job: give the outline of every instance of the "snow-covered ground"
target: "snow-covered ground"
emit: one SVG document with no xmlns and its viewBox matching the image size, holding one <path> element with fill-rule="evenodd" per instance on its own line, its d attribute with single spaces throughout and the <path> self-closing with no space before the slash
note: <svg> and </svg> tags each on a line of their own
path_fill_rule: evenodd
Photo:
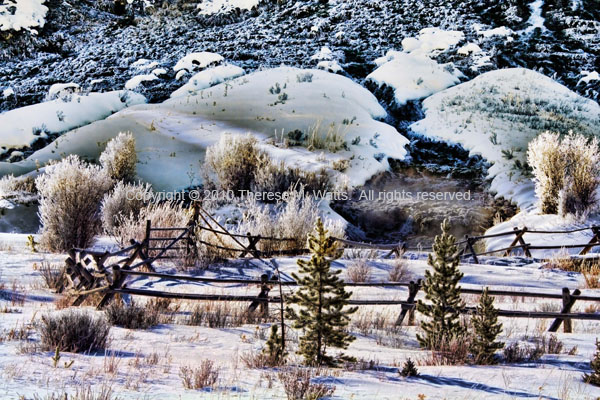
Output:
<svg viewBox="0 0 600 400">
<path fill-rule="evenodd" d="M 6 31 L 10 30 L 15 31 L 26 30 L 34 34 L 37 33 L 35 28 L 44 26 L 46 14 L 49 8 L 44 5 L 45 0 L 12 0 L 8 1 L 3 1 L 0 5 L 0 31 Z"/>
<path fill-rule="evenodd" d="M 474 79 L 433 95 L 423 101 L 425 118 L 411 125 L 413 131 L 423 135 L 461 144 L 473 154 L 479 154 L 494 165 L 487 171 L 492 181 L 490 190 L 513 201 L 523 210 L 533 207 L 536 201 L 532 179 L 523 175 L 528 143 L 544 130 L 564 132 L 571 130 L 578 133 L 590 135 L 598 135 L 597 125 L 600 118 L 600 106 L 596 102 L 583 98 L 557 82 L 531 70 L 515 68 L 487 72 Z"/>
<path fill-rule="evenodd" d="M 96 391 L 109 386 L 120 399 L 198 399 L 284 399 L 285 395 L 274 370 L 248 369 L 240 359 L 246 352 L 260 350 L 264 344 L 263 334 L 269 324 L 247 325 L 220 329 L 169 323 L 146 330 L 132 330 L 116 327 L 111 328 L 109 350 L 99 354 L 77 354 L 62 352 L 59 368 L 52 367 L 51 352 L 23 351 L 25 342 L 16 340 L 0 341 L 0 391 L 9 398 L 67 392 L 90 385 Z M 375 364 L 373 370 L 329 370 L 316 380 L 337 386 L 332 399 L 511 399 L 518 398 L 563 399 L 593 399 L 600 396 L 600 389 L 583 383 L 580 378 L 587 370 L 600 323 L 574 321 L 574 334 L 556 334 L 565 345 L 561 354 L 546 354 L 537 362 L 484 366 L 422 366 L 429 353 L 419 349 L 415 339 L 416 326 L 404 327 L 399 332 L 379 331 L 361 334 L 355 325 L 350 329 L 357 337 L 346 353 Z M 0 284 L 4 284 L 0 306 L 12 310 L 0 316 L 0 332 L 28 325 L 49 313 L 59 312 L 53 302 L 58 296 L 43 288 L 38 266 L 43 262 L 62 263 L 66 256 L 31 252 L 25 247 L 26 235 L 5 235 L 1 235 L 0 268 Z M 572 289 L 582 287 L 583 281 L 579 274 L 545 269 L 538 264 L 523 266 L 464 265 L 460 268 L 465 274 L 461 284 L 465 287 L 479 287 L 489 285 L 515 290 L 558 292 L 565 286 Z M 152 279 L 134 279 L 129 286 L 178 292 L 243 294 L 255 295 L 259 288 L 234 285 L 190 284 Z M 184 390 L 179 374 L 180 366 L 196 366 L 204 359 L 212 359 L 220 369 L 219 380 L 214 390 Z M 544 333 L 550 320 L 511 319 L 501 318 L 505 328 L 501 338 L 505 342 L 524 341 Z M 239 261 L 202 273 L 207 276 L 256 278 L 271 267 L 254 260 L 250 263 Z M 499 297 L 496 306 L 504 309 L 533 310 L 559 309 L 560 300 Z M 407 294 L 404 288 L 352 288 L 354 298 L 404 299 Z M 353 320 L 382 318 L 392 322 L 400 311 L 400 306 L 362 306 Z M 387 279 L 391 261 L 375 259 L 369 261 L 374 280 Z M 421 375 L 416 378 L 400 378 L 398 369 L 408 357 L 416 361 Z M 414 277 L 422 276 L 427 267 L 425 261 L 409 261 L 409 270 Z M 277 259 L 284 276 L 296 270 L 295 258 Z M 175 322 L 183 320 L 190 304 L 183 302 Z M 13 290 L 25 295 L 24 303 L 9 300 Z M 339 260 L 333 267 L 346 269 L 351 260 Z M 32 328 L 29 345 L 39 342 L 39 335 Z M 581 312 L 588 304 L 578 301 L 574 311 Z M 600 294 L 599 290 L 582 290 L 586 294 Z M 63 362 L 74 362 L 70 368 L 61 367 Z M 165 263 L 158 270 L 173 271 Z M 465 296 L 470 304 L 477 300 L 474 296 Z M 101 315 L 90 307 L 81 307 L 87 311 Z M 300 360 L 292 356 L 293 363 Z"/>
<path fill-rule="evenodd" d="M 389 169 L 387 158 L 403 159 L 406 153 L 404 146 L 409 142 L 393 127 L 380 121 L 388 115 L 374 96 L 364 88 L 345 77 L 320 70 L 282 67 L 257 72 L 157 104 L 139 105 L 127 108 L 107 118 L 67 133 L 21 162 L 0 164 L 0 174 L 14 173 L 18 175 L 35 170 L 38 166 L 65 154 L 77 154 L 96 160 L 103 147 L 98 144 L 105 143 L 122 131 L 130 131 L 135 135 L 139 162 L 137 169 L 140 178 L 153 184 L 156 190 L 180 189 L 198 183 L 200 175 L 199 164 L 203 159 L 205 148 L 217 142 L 223 133 L 251 134 L 259 138 L 265 150 L 277 161 L 281 160 L 290 166 L 316 171 L 324 167 L 332 171 L 334 181 L 338 178 L 353 185 L 360 185 L 375 174 Z M 287 145 L 290 132 L 302 132 L 303 137 L 337 138 L 339 149 L 314 148 Z M 216 81 L 239 72 L 234 68 L 201 71 L 209 76 L 214 72 Z M 332 161 L 347 160 L 350 167 L 342 174 L 332 170 Z M 184 90 L 188 90 L 190 84 L 204 84 L 193 77 Z M 18 108 L 14 113 L 24 111 Z"/>
</svg>

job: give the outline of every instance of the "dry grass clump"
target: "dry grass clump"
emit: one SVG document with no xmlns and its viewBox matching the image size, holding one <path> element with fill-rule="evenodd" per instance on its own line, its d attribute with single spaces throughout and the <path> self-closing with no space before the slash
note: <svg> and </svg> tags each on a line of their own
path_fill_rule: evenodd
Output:
<svg viewBox="0 0 600 400">
<path fill-rule="evenodd" d="M 188 366 L 184 366 L 180 368 L 180 376 L 185 389 L 202 389 L 215 386 L 219 376 L 219 371 L 211 360 L 206 359 L 201 361 L 200 365 L 195 368 Z"/>
<path fill-rule="evenodd" d="M 533 345 L 529 344 L 521 344 L 518 342 L 513 342 L 513 343 L 505 347 L 503 353 L 505 363 L 510 363 L 533 362 L 539 360 L 543 356 L 544 352 L 543 348 L 538 345 L 537 343 Z"/>
<path fill-rule="evenodd" d="M 569 271 L 578 272 L 581 270 L 582 260 L 571 258 L 570 254 L 565 249 L 561 249 L 561 250 L 553 254 L 551 258 L 547 262 L 544 266 L 546 268 L 555 269 L 559 269 L 565 271 Z"/>
<path fill-rule="evenodd" d="M 247 324 L 252 324 L 260 322 L 262 318 L 259 312 L 252 312 L 248 310 L 248 303 L 219 302 L 202 302 L 194 306 L 184 324 L 196 326 L 207 326 L 211 328 L 219 328 L 238 327 Z"/>
<path fill-rule="evenodd" d="M 118 182 L 110 193 L 107 193 L 104 197 L 101 204 L 101 212 L 102 226 L 105 232 L 112 236 L 118 236 L 118 228 L 121 220 L 130 218 L 134 219 L 138 218 L 143 207 L 147 205 L 151 199 L 152 191 L 150 184 L 135 184 Z"/>
<path fill-rule="evenodd" d="M 593 263 L 583 268 L 582 271 L 585 281 L 585 287 L 589 289 L 596 289 L 600 288 L 600 265 L 597 263 Z"/>
<path fill-rule="evenodd" d="M 110 177 L 118 181 L 133 182 L 136 176 L 136 171 L 137 155 L 135 149 L 135 140 L 132 133 L 126 133 L 120 132 L 117 136 L 109 141 L 105 149 L 100 156 L 99 162 L 107 172 Z"/>
<path fill-rule="evenodd" d="M 45 285 L 48 289 L 55 290 L 61 287 L 63 283 L 63 266 L 59 265 L 45 261 L 42 261 L 39 267 L 37 267 L 40 274 Z"/>
<path fill-rule="evenodd" d="M 364 259 L 359 259 L 351 262 L 347 269 L 347 278 L 350 282 L 359 283 L 363 283 L 370 282 L 372 278 L 371 268 L 368 263 L 368 260 Z"/>
<path fill-rule="evenodd" d="M 272 356 L 263 351 L 257 351 L 251 350 L 241 354 L 240 357 L 241 360 L 246 367 L 250 369 L 261 369 L 277 367 L 282 365 L 282 362 L 275 357 Z"/>
<path fill-rule="evenodd" d="M 40 202 L 39 213 L 42 226 L 41 244 L 52 251 L 66 251 L 74 247 L 86 248 L 100 229 L 100 214 L 99 205 L 104 195 L 113 186 L 113 182 L 104 169 L 97 166 L 88 165 L 75 155 L 70 155 L 61 161 L 47 166 L 44 173 L 36 178 L 36 183 L 40 196 Z"/>
<path fill-rule="evenodd" d="M 331 187 L 330 180 L 325 168 L 317 172 L 309 171 L 305 171 L 298 168 L 289 168 L 283 161 L 278 164 L 273 163 L 265 154 L 261 158 L 254 175 L 254 180 L 252 184 L 252 191 L 259 193 L 283 193 L 287 191 L 292 187 L 297 188 L 301 188 L 306 193 L 316 197 L 324 195 Z"/>
<path fill-rule="evenodd" d="M 335 390 L 335 386 L 332 386 L 321 383 L 314 383 L 310 381 L 317 377 L 322 375 L 323 371 L 318 368 L 310 368 L 288 367 L 277 373 L 278 378 L 283 386 L 288 400 L 314 400 L 332 396 Z"/>
<path fill-rule="evenodd" d="M 90 386 L 84 387 L 77 387 L 74 393 L 70 393 L 66 392 L 62 393 L 54 393 L 43 396 L 36 394 L 33 395 L 33 400 L 119 400 L 110 386 L 106 385 L 102 385 L 97 391 Z"/>
<path fill-rule="evenodd" d="M 67 312 L 43 316 L 36 327 L 41 337 L 42 350 L 53 351 L 57 348 L 63 352 L 71 352 L 80 353 L 104 349 L 107 343 L 110 326 L 104 318 L 97 318 L 87 313 L 71 311 Z"/>
<path fill-rule="evenodd" d="M 125 305 L 120 301 L 114 301 L 105 309 L 105 314 L 108 321 L 111 325 L 123 327 L 129 329 L 147 329 L 159 324 L 161 321 L 161 315 L 159 309 L 150 305 L 142 306 L 137 305 L 132 301 L 130 305 Z"/>
<path fill-rule="evenodd" d="M 333 122 L 324 129 L 321 128 L 321 121 L 319 121 L 310 127 L 306 135 L 303 139 L 303 145 L 310 150 L 319 149 L 327 150 L 333 153 L 348 147 L 345 139 L 347 129 L 347 126 L 337 126 Z"/>
<path fill-rule="evenodd" d="M 429 356 L 420 361 L 420 365 L 436 366 L 451 365 L 464 365 L 468 363 L 469 359 L 471 344 L 471 338 L 467 335 L 461 335 L 459 336 L 455 336 L 447 340 L 440 341 L 437 350 L 432 350 Z"/>
<path fill-rule="evenodd" d="M 23 176 L 15 177 L 12 175 L 4 175 L 0 180 L 0 198 L 10 200 L 17 203 L 24 204 L 34 203 L 38 198 L 37 189 L 35 185 L 35 179 L 31 176 Z"/>
</svg>

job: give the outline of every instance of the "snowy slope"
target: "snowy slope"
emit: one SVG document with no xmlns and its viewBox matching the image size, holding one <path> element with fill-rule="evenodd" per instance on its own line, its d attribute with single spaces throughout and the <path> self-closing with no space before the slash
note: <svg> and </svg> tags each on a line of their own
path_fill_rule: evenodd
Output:
<svg viewBox="0 0 600 400">
<path fill-rule="evenodd" d="M 258 72 L 200 91 L 196 95 L 173 98 L 161 104 L 141 105 L 128 108 L 106 119 L 70 132 L 60 137 L 52 144 L 38 151 L 22 162 L 9 164 L 0 162 L 0 173 L 24 174 L 36 168 L 35 160 L 42 164 L 63 154 L 77 153 L 95 159 L 103 148 L 97 143 L 104 143 L 121 131 L 132 131 L 136 139 L 138 155 L 138 175 L 160 189 L 182 188 L 198 182 L 199 168 L 206 147 L 213 144 L 225 133 L 253 134 L 263 140 L 263 147 L 276 159 L 309 170 L 317 170 L 323 167 L 331 168 L 331 161 L 338 159 L 347 159 L 350 166 L 345 173 L 351 185 L 361 184 L 373 175 L 389 168 L 387 157 L 402 159 L 406 153 L 404 146 L 408 141 L 392 127 L 377 120 L 385 118 L 386 113 L 371 93 L 348 78 L 318 70 L 310 70 L 283 67 Z M 344 137 L 348 148 L 326 156 L 327 150 L 317 149 L 310 151 L 302 146 L 286 147 L 283 142 L 288 133 L 297 130 L 325 137 L 329 131 Z"/>
<path fill-rule="evenodd" d="M 425 118 L 411 125 L 413 132 L 461 144 L 474 154 L 479 154 L 494 164 L 489 170 L 489 175 L 492 179 L 491 189 L 498 194 L 512 200 L 522 209 L 532 206 L 535 200 L 531 179 L 524 176 L 519 164 L 525 165 L 527 145 L 540 131 L 549 130 L 565 133 L 569 130 L 590 135 L 599 133 L 597 128 L 600 121 L 600 106 L 593 101 L 585 99 L 549 78 L 531 70 L 516 68 L 487 72 L 470 81 L 431 96 L 424 101 Z"/>
<path fill-rule="evenodd" d="M 244 71 L 242 68 L 232 65 L 223 65 L 204 70 L 192 76 L 187 83 L 177 90 L 172 93 L 170 97 L 172 98 L 196 94 L 196 92 L 210 87 L 228 80 L 244 75 Z"/>
<path fill-rule="evenodd" d="M 76 94 L 47 102 L 16 109 L 0 114 L 0 144 L 3 150 L 28 146 L 39 137 L 43 137 L 48 133 L 57 133 L 67 131 L 106 117 L 128 106 L 144 103 L 146 99 L 141 95 L 126 91 L 115 91 L 104 93 L 91 93 L 87 95 L 80 95 Z M 55 87 L 52 93 L 64 89 L 64 85 L 60 87 Z"/>
<path fill-rule="evenodd" d="M 37 34 L 36 27 L 43 27 L 45 23 L 45 19 L 48 8 L 44 6 L 45 0 L 12 0 L 10 1 L 3 1 L 0 5 L 0 31 L 4 31 L 11 30 L 15 31 L 26 30 Z"/>
</svg>

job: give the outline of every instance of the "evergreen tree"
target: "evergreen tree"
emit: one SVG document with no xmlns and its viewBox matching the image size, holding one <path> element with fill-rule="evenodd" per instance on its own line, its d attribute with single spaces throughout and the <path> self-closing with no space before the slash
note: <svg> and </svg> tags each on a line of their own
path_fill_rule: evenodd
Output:
<svg viewBox="0 0 600 400">
<path fill-rule="evenodd" d="M 287 355 L 283 346 L 282 336 L 279 333 L 279 327 L 276 323 L 271 326 L 269 337 L 263 349 L 263 353 L 267 358 L 268 364 L 272 366 L 277 366 L 283 364 Z"/>
<path fill-rule="evenodd" d="M 430 301 L 432 305 L 427 305 L 420 299 L 417 304 L 417 310 L 431 319 L 421 323 L 421 327 L 424 331 L 424 336 L 417 335 L 417 339 L 422 347 L 433 350 L 440 349 L 454 337 L 459 337 L 465 334 L 465 329 L 460 320 L 460 311 L 466 306 L 460 296 L 460 288 L 458 284 L 463 275 L 458 268 L 459 260 L 455 237 L 449 234 L 449 224 L 446 219 L 441 225 L 442 234 L 435 237 L 433 248 L 433 254 L 429 253 L 428 264 L 433 268 L 433 272 L 428 269 L 425 273 L 425 279 L 423 285 L 423 289 L 426 295 L 425 299 Z"/>
<path fill-rule="evenodd" d="M 404 377 L 411 377 L 418 376 L 419 374 L 417 369 L 413 361 L 409 358 L 405 363 L 402 370 L 400 371 L 400 375 Z"/>
<path fill-rule="evenodd" d="M 593 358 L 590 362 L 590 366 L 592 370 L 592 374 L 584 374 L 584 382 L 597 386 L 600 386 L 600 341 L 596 340 L 596 351 Z"/>
<path fill-rule="evenodd" d="M 332 261 L 341 255 L 335 240 L 329 236 L 323 225 L 322 221 L 318 219 L 313 233 L 308 236 L 308 247 L 312 254 L 310 261 L 298 260 L 299 270 L 302 276 L 292 274 L 293 278 L 299 283 L 300 289 L 290 298 L 290 302 L 299 306 L 298 311 L 288 307 L 286 311 L 289 318 L 294 321 L 293 325 L 294 329 L 303 329 L 303 335 L 300 339 L 298 354 L 304 356 L 305 364 L 310 366 L 335 365 L 337 360 L 326 354 L 326 348 L 333 347 L 345 349 L 355 338 L 347 333 L 345 329 L 349 322 L 349 315 L 357 311 L 356 307 L 344 309 L 352 292 L 346 292 L 343 285 L 343 281 L 339 278 L 340 271 L 331 271 L 330 266 Z M 352 359 L 341 355 L 338 361 L 347 361 Z"/>
<path fill-rule="evenodd" d="M 476 313 L 472 319 L 472 323 L 475 331 L 475 335 L 471 345 L 471 351 L 475 358 L 476 364 L 492 364 L 497 363 L 494 356 L 495 351 L 504 347 L 504 343 L 496 341 L 497 336 L 502 332 L 502 324 L 498 322 L 498 314 L 493 304 L 494 298 L 489 296 L 487 287 L 481 296 L 479 304 L 476 309 Z"/>
</svg>

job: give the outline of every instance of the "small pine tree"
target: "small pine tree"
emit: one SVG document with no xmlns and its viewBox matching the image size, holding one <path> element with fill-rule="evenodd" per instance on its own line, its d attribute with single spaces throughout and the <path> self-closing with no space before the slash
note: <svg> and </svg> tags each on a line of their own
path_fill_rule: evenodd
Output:
<svg viewBox="0 0 600 400">
<path fill-rule="evenodd" d="M 271 326 L 269 337 L 263 349 L 263 354 L 267 357 L 269 365 L 275 366 L 283 364 L 287 355 L 284 348 L 282 338 L 279 332 L 279 327 L 276 323 Z"/>
<path fill-rule="evenodd" d="M 494 298 L 489 296 L 487 287 L 481 296 L 480 301 L 475 314 L 471 321 L 475 331 L 475 335 L 471 345 L 471 351 L 474 356 L 476 363 L 486 365 L 496 363 L 495 356 L 495 351 L 502 349 L 504 347 L 504 343 L 496 341 L 497 336 L 502 332 L 502 325 L 498 320 L 498 313 L 493 304 Z"/>
<path fill-rule="evenodd" d="M 304 357 L 306 365 L 312 366 L 331 365 L 337 364 L 336 359 L 326 354 L 326 348 L 333 347 L 345 349 L 355 338 L 347 333 L 345 329 L 349 322 L 349 315 L 357 311 L 356 307 L 344 309 L 352 293 L 345 291 L 343 282 L 339 277 L 340 271 L 331 271 L 330 266 L 332 261 L 340 256 L 336 242 L 325 229 L 319 217 L 314 232 L 308 237 L 308 247 L 312 254 L 310 261 L 298 260 L 299 269 L 302 277 L 292 273 L 293 278 L 300 284 L 299 290 L 291 297 L 290 302 L 299 306 L 298 312 L 288 307 L 286 311 L 288 318 L 294 321 L 293 327 L 305 331 L 300 341 L 298 354 Z M 337 360 L 350 361 L 351 357 L 339 356 Z"/>
<path fill-rule="evenodd" d="M 459 260 L 455 237 L 449 234 L 449 224 L 446 219 L 441 225 L 442 234 L 435 237 L 433 248 L 433 254 L 429 254 L 428 263 L 433 269 L 432 273 L 429 269 L 425 273 L 425 278 L 423 289 L 426 295 L 425 299 L 431 301 L 432 305 L 427 305 L 420 299 L 417 304 L 417 310 L 421 313 L 430 318 L 430 321 L 422 322 L 421 327 L 426 335 L 417 335 L 417 339 L 422 347 L 433 350 L 440 349 L 454 337 L 459 337 L 465 334 L 465 329 L 460 320 L 460 312 L 465 306 L 464 302 L 460 297 L 460 288 L 458 284 L 463 275 L 458 268 Z"/>
<path fill-rule="evenodd" d="M 400 375 L 404 377 L 412 377 L 420 375 L 413 361 L 409 358 L 404 364 L 403 368 L 400 372 Z"/>
<path fill-rule="evenodd" d="M 591 384 L 596 386 L 600 386 L 600 341 L 596 340 L 596 351 L 593 358 L 590 362 L 590 366 L 592 370 L 592 374 L 585 374 L 583 379 L 585 383 Z"/>
</svg>

